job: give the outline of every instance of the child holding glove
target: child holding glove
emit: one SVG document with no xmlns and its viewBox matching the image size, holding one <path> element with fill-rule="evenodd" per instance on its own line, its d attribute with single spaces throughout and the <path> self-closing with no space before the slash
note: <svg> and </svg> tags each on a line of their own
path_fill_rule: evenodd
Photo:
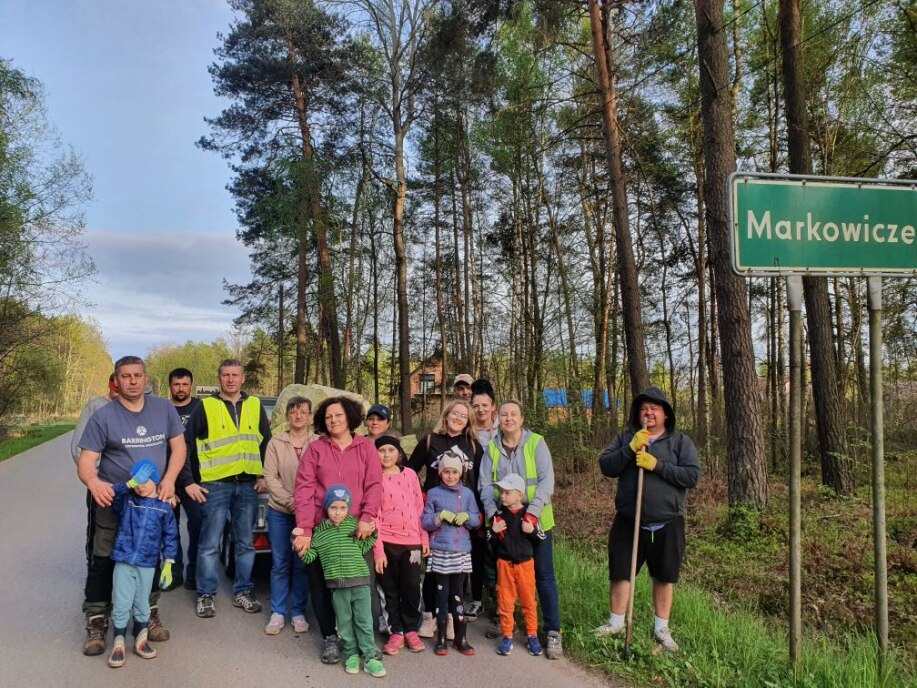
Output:
<svg viewBox="0 0 917 688">
<path fill-rule="evenodd" d="M 171 567 L 177 554 L 178 534 L 172 506 L 157 497 L 157 487 L 160 477 L 155 464 L 147 459 L 135 462 L 128 482 L 114 484 L 115 498 L 112 506 L 120 519 L 112 555 L 115 564 L 113 576 L 112 619 L 114 630 L 114 644 L 108 663 L 113 669 L 125 664 L 125 638 L 128 622 L 133 612 L 134 653 L 145 659 L 153 659 L 158 652 L 149 645 L 147 627 L 150 616 L 149 598 L 156 570 L 164 557 L 159 586 L 168 587 L 172 580 Z"/>
<path fill-rule="evenodd" d="M 474 493 L 462 484 L 463 463 L 461 458 L 450 450 L 442 454 L 439 461 L 440 485 L 429 490 L 421 522 L 424 529 L 430 532 L 430 547 L 432 555 L 430 569 L 436 577 L 437 595 L 436 611 L 437 639 L 434 648 L 435 655 L 448 655 L 446 640 L 447 630 L 447 617 L 451 613 L 454 624 L 454 648 L 464 655 L 474 655 L 474 649 L 467 641 L 463 602 L 465 580 L 472 567 L 470 531 L 480 526 L 482 519 Z"/>
</svg>

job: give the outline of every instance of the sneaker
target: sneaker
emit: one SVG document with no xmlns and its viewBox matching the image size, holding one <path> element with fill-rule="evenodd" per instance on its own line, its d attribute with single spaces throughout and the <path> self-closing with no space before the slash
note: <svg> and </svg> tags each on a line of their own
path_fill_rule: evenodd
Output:
<svg viewBox="0 0 917 688">
<path fill-rule="evenodd" d="M 386 675 L 386 671 L 381 660 L 377 658 L 370 658 L 365 662 L 364 671 L 373 677 L 378 678 L 384 677 Z"/>
<path fill-rule="evenodd" d="M 653 635 L 654 641 L 666 651 L 674 653 L 679 651 L 679 646 L 674 640 L 668 627 L 654 631 Z"/>
<path fill-rule="evenodd" d="M 405 636 L 401 633 L 392 633 L 383 647 L 383 653 L 390 655 L 397 655 L 400 650 L 405 644 Z"/>
<path fill-rule="evenodd" d="M 106 616 L 100 614 L 96 615 L 87 616 L 86 621 L 86 631 L 87 635 L 83 647 L 83 654 L 89 656 L 94 656 L 104 654 L 106 647 L 106 636 L 108 628 L 108 620 Z"/>
<path fill-rule="evenodd" d="M 344 666 L 345 672 L 349 674 L 358 674 L 360 670 L 360 659 L 358 655 L 352 655 L 346 659 Z"/>
<path fill-rule="evenodd" d="M 549 631 L 547 634 L 545 652 L 546 658 L 554 660 L 563 658 L 563 650 L 561 636 L 558 631 Z"/>
<path fill-rule="evenodd" d="M 117 635 L 114 640 L 112 651 L 108 660 L 108 665 L 113 668 L 117 668 L 123 666 L 125 662 L 125 640 L 123 635 Z"/>
<path fill-rule="evenodd" d="M 483 603 L 479 600 L 474 600 L 465 606 L 465 611 L 464 615 L 466 620 L 470 622 L 476 621 L 479 616 L 483 611 Z"/>
<path fill-rule="evenodd" d="M 492 621 L 485 632 L 485 637 L 488 639 L 493 639 L 500 638 L 502 634 L 498 623 Z"/>
<path fill-rule="evenodd" d="M 418 636 L 426 638 L 433 638 L 436 631 L 436 623 L 431 613 L 425 612 L 423 615 L 422 622 L 418 632 Z"/>
<path fill-rule="evenodd" d="M 615 624 L 610 621 L 593 629 L 593 634 L 598 637 L 616 636 L 624 633 L 626 629 L 626 624 L 623 622 Z"/>
<path fill-rule="evenodd" d="M 152 659 L 156 657 L 158 653 L 148 642 L 148 629 L 144 628 L 140 632 L 135 638 L 134 647 L 134 653 L 145 659 Z"/>
<path fill-rule="evenodd" d="M 292 617 L 292 623 L 293 629 L 295 633 L 300 634 L 305 633 L 309 631 L 309 625 L 306 619 L 303 615 L 296 615 Z"/>
<path fill-rule="evenodd" d="M 257 613 L 261 611 L 262 607 L 252 591 L 244 591 L 234 594 L 232 602 L 233 606 L 243 609 L 246 613 Z"/>
<path fill-rule="evenodd" d="M 537 635 L 531 635 L 527 637 L 526 646 L 529 653 L 534 656 L 539 656 L 543 653 L 543 649 L 541 644 Z"/>
<path fill-rule="evenodd" d="M 510 655 L 513 649 L 513 641 L 511 637 L 503 637 L 497 647 L 497 653 L 503 656 L 507 656 Z"/>
<path fill-rule="evenodd" d="M 411 652 L 417 653 L 425 651 L 426 647 L 416 631 L 410 631 L 405 634 L 405 644 Z"/>
<path fill-rule="evenodd" d="M 211 618 L 215 616 L 215 608 L 213 595 L 207 594 L 198 595 L 196 607 L 196 615 L 201 618 Z"/>
<path fill-rule="evenodd" d="M 264 630 L 265 634 L 274 636 L 279 634 L 285 625 L 285 620 L 284 615 L 276 613 L 272 613 L 270 617 L 269 621 Z"/>
<path fill-rule="evenodd" d="M 339 641 L 336 634 L 332 634 L 324 637 L 323 642 L 323 648 L 321 656 L 321 662 L 325 664 L 334 664 L 341 661 Z M 357 671 L 360 671 L 358 666 Z"/>
<path fill-rule="evenodd" d="M 170 632 L 163 625 L 160 618 L 158 606 L 151 606 L 151 614 L 148 623 L 148 639 L 153 642 L 164 642 L 170 639 Z"/>
</svg>

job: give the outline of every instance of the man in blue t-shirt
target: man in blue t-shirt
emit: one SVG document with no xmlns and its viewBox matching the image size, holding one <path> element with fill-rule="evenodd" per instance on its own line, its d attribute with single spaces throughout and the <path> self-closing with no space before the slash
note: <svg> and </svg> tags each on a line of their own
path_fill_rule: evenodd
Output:
<svg viewBox="0 0 917 688">
<path fill-rule="evenodd" d="M 159 499 L 171 502 L 175 496 L 175 481 L 186 459 L 186 447 L 183 435 L 183 426 L 175 409 L 168 400 L 143 394 L 148 383 L 143 359 L 127 355 L 116 362 L 115 370 L 120 396 L 92 415 L 79 441 L 81 449 L 77 467 L 78 477 L 87 487 L 88 523 L 86 549 L 88 567 L 83 608 L 86 619 L 87 637 L 83 647 L 84 655 L 102 655 L 106 648 L 105 640 L 111 603 L 113 564 L 111 554 L 118 526 L 118 519 L 112 508 L 114 494 L 113 483 L 128 481 L 133 463 L 143 459 L 152 461 L 162 476 L 158 492 Z M 159 619 L 157 603 L 159 592 L 155 585 L 150 601 L 151 607 L 149 638 L 164 640 L 169 637 Z M 153 579 L 158 582 L 158 569 Z"/>
</svg>

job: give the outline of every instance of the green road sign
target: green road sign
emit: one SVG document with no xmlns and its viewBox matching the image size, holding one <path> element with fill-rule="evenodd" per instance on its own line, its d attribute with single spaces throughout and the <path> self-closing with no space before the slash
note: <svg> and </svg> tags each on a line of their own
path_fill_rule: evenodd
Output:
<svg viewBox="0 0 917 688">
<path fill-rule="evenodd" d="M 917 181 L 898 181 L 748 173 L 735 172 L 730 178 L 731 250 L 734 270 L 741 275 L 833 274 L 917 276 Z"/>
</svg>

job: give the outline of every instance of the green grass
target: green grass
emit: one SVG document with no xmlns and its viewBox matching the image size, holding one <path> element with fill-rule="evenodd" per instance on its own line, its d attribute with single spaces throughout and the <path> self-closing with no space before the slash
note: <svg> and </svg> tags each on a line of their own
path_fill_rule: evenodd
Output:
<svg viewBox="0 0 917 688">
<path fill-rule="evenodd" d="M 569 654 L 584 664 L 641 685 L 681 687 L 742 688 L 864 688 L 868 687 L 895 688 L 917 685 L 917 680 L 892 653 L 888 660 L 885 676 L 878 676 L 875 641 L 871 635 L 849 634 L 838 640 L 807 637 L 796 677 L 789 666 L 785 628 L 772 625 L 754 612 L 726 608 L 710 594 L 693 585 L 681 583 L 677 586 L 672 621 L 673 634 L 682 648 L 677 655 L 653 655 L 650 635 L 653 619 L 648 577 L 644 571 L 638 579 L 635 606 L 633 657 L 626 663 L 622 657 L 623 641 L 619 639 L 598 639 L 591 630 L 607 618 L 607 567 L 603 555 L 596 551 L 560 540 L 555 548 L 555 565 L 562 592 L 561 599 L 566 648 Z"/>
<path fill-rule="evenodd" d="M 0 441 L 0 462 L 61 435 L 75 428 L 75 423 L 51 423 L 28 426 L 15 436 Z"/>
</svg>

